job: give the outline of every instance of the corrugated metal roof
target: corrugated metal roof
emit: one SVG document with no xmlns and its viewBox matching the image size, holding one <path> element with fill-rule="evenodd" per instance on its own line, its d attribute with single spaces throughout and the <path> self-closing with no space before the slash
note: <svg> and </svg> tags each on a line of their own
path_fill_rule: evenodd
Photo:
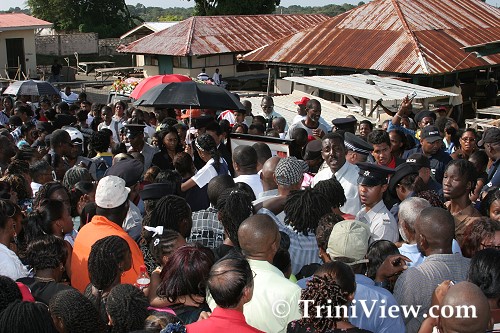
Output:
<svg viewBox="0 0 500 333">
<path fill-rule="evenodd" d="M 122 35 L 119 39 L 123 39 L 141 30 L 144 30 L 148 32 L 144 34 L 148 34 L 156 32 L 161 31 L 174 25 L 180 22 L 177 21 L 171 21 L 167 22 L 145 22 Z"/>
<path fill-rule="evenodd" d="M 329 128 L 332 127 L 331 120 L 338 118 L 344 118 L 350 115 L 354 115 L 358 121 L 364 120 L 368 120 L 372 122 L 376 122 L 376 118 L 368 118 L 357 112 L 354 112 L 344 108 L 337 103 L 330 101 L 302 92 L 295 90 L 292 94 L 276 96 L 273 96 L 274 110 L 283 116 L 286 120 L 288 125 L 293 124 L 293 119 L 297 114 L 297 106 L 293 102 L 300 100 L 303 96 L 318 100 L 321 104 L 322 113 L 320 118 L 323 118 L 321 122 Z M 253 104 L 252 112 L 255 116 L 263 111 L 260 108 L 262 97 L 257 97 L 243 98 L 242 96 L 242 100 L 248 100 Z"/>
<path fill-rule="evenodd" d="M 476 67 L 482 67 L 500 64 L 500 54 L 479 58 L 472 56 L 460 49 L 466 46 L 497 40 L 500 35 L 500 10 L 478 0 L 375 0 L 308 29 L 282 39 L 247 54 L 243 57 L 243 61 L 282 64 L 335 67 L 373 70 L 383 72 L 417 74 L 436 74 Z"/>
<path fill-rule="evenodd" d="M 265 15 L 211 16 L 195 16 L 180 22 L 174 26 L 142 38 L 118 49 L 119 52 L 128 53 L 165 55 L 181 56 L 192 55 L 207 55 L 212 54 L 250 51 L 274 41 L 320 23 L 328 19 L 325 15 L 310 14 L 312 15 Z"/>
<path fill-rule="evenodd" d="M 401 100 L 406 96 L 410 96 L 414 90 L 417 94 L 415 99 L 450 96 L 456 96 L 456 94 L 441 90 L 417 85 L 392 78 L 376 76 L 377 75 L 356 74 L 351 75 L 329 76 L 293 77 L 286 77 L 283 79 L 327 91 L 364 98 L 375 101 L 381 99 L 385 101 L 394 100 Z"/>
<path fill-rule="evenodd" d="M 52 27 L 52 23 L 27 15 L 23 13 L 7 13 L 3 14 L 0 14 L 0 29 L 7 31 L 8 30 L 22 30 L 26 29 L 47 28 Z"/>
</svg>

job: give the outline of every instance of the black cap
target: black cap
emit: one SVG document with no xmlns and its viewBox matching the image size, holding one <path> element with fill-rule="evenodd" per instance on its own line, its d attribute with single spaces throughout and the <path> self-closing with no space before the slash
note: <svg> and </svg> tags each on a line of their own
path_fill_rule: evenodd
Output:
<svg viewBox="0 0 500 333">
<path fill-rule="evenodd" d="M 203 128 L 207 126 L 210 123 L 214 121 L 214 118 L 212 116 L 204 115 L 203 115 L 198 118 L 194 119 L 194 127 L 197 129 Z"/>
<path fill-rule="evenodd" d="M 410 163 L 406 162 L 399 165 L 395 168 L 395 173 L 391 178 L 389 182 L 389 189 L 392 195 L 396 196 L 396 187 L 402 179 L 408 175 L 413 174 L 418 174 L 420 167 L 415 164 L 416 163 Z"/>
<path fill-rule="evenodd" d="M 442 140 L 442 138 L 437 127 L 429 125 L 429 126 L 424 127 L 421 132 L 420 137 L 421 139 L 425 139 L 430 143 L 434 142 L 438 140 Z"/>
<path fill-rule="evenodd" d="M 496 127 L 491 127 L 484 132 L 482 138 L 478 143 L 478 146 L 481 147 L 486 143 L 496 143 L 500 142 L 500 129 Z"/>
<path fill-rule="evenodd" d="M 373 186 L 382 185 L 388 183 L 388 177 L 396 171 L 394 169 L 372 163 L 363 162 L 355 164 L 359 167 L 360 171 L 359 170 L 358 184 L 362 185 Z"/>
<path fill-rule="evenodd" d="M 177 194 L 176 189 L 171 186 L 171 184 L 165 183 L 154 183 L 146 185 L 145 185 L 143 189 L 140 193 L 140 197 L 144 200 L 156 200 L 162 198 L 163 196 Z"/>
<path fill-rule="evenodd" d="M 420 168 L 425 167 L 430 168 L 430 162 L 428 158 L 422 154 L 420 153 L 415 153 L 411 155 L 406 159 L 406 163 L 412 164 L 416 166 L 420 169 Z"/>
<path fill-rule="evenodd" d="M 303 158 L 305 160 L 314 160 L 321 157 L 322 144 L 322 140 L 312 140 L 307 144 L 305 148 L 305 152 Z"/>
<path fill-rule="evenodd" d="M 121 178 L 125 180 L 127 187 L 133 186 L 140 181 L 144 168 L 143 163 L 136 159 L 129 158 L 127 159 L 121 160 L 117 162 L 106 170 L 105 176 L 113 175 Z"/>
<path fill-rule="evenodd" d="M 139 135 L 144 133 L 144 128 L 147 127 L 143 124 L 138 124 L 134 123 L 132 124 L 125 124 L 124 127 L 126 129 L 128 138 L 133 138 L 138 136 Z"/>
<path fill-rule="evenodd" d="M 41 132 L 53 133 L 54 128 L 51 123 L 42 121 L 38 121 L 36 124 L 36 129 Z"/>
<path fill-rule="evenodd" d="M 344 137 L 344 143 L 347 149 L 361 154 L 364 155 L 369 155 L 373 150 L 373 146 L 358 136 L 349 132 L 345 132 Z"/>
<path fill-rule="evenodd" d="M 426 117 L 430 117 L 433 118 L 434 122 L 436 120 L 436 116 L 435 112 L 430 111 L 426 110 L 422 110 L 424 111 L 421 111 L 415 115 L 415 120 L 417 123 L 421 122 L 422 119 Z"/>
<path fill-rule="evenodd" d="M 357 119 L 355 118 L 337 118 L 332 120 L 332 124 L 336 126 L 339 129 L 351 128 L 357 121 Z"/>
</svg>

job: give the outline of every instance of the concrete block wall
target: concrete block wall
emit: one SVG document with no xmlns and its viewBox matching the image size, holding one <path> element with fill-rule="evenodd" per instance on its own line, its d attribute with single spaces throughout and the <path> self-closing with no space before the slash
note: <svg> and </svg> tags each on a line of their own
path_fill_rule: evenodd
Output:
<svg viewBox="0 0 500 333">
<path fill-rule="evenodd" d="M 94 54 L 98 53 L 98 34 L 94 33 L 76 33 L 74 34 L 63 34 L 44 36 L 37 36 L 35 40 L 37 53 L 45 55 L 66 56 L 73 55 L 76 51 L 80 54 Z"/>
</svg>

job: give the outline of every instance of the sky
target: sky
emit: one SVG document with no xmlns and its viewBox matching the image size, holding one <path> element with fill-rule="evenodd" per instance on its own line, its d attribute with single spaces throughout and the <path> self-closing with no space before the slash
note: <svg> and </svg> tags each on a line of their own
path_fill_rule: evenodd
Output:
<svg viewBox="0 0 500 333">
<path fill-rule="evenodd" d="M 135 5 L 140 3 L 147 7 L 190 7 L 194 6 L 194 1 L 180 0 L 126 0 L 126 4 Z M 312 6 L 324 6 L 330 4 L 339 4 L 348 3 L 355 4 L 359 3 L 359 0 L 281 0 L 281 6 L 287 7 L 291 5 Z M 0 10 L 7 10 L 11 7 L 18 7 L 25 8 L 25 0 L 0 0 Z M 498 7 L 500 4 L 500 0 L 488 0 L 485 2 Z"/>
</svg>

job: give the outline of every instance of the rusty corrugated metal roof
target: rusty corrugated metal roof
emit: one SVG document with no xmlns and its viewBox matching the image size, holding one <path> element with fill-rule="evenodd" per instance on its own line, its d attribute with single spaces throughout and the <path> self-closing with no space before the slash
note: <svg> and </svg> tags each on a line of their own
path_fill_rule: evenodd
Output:
<svg viewBox="0 0 500 333">
<path fill-rule="evenodd" d="M 52 23 L 45 21 L 23 13 L 5 13 L 0 15 L 0 29 L 5 30 L 15 30 L 28 29 L 45 28 L 52 27 Z"/>
<path fill-rule="evenodd" d="M 245 52 L 256 49 L 266 44 L 328 20 L 326 15 L 306 14 L 308 15 L 259 15 L 217 16 L 195 16 L 178 23 L 174 26 L 150 35 L 119 48 L 118 52 L 129 53 L 182 56 L 191 55 L 204 55 L 237 52 Z"/>
<path fill-rule="evenodd" d="M 308 29 L 282 39 L 247 54 L 243 57 L 244 61 L 294 65 L 301 65 L 373 70 L 381 72 L 416 74 L 436 74 L 476 67 L 482 67 L 500 64 L 500 54 L 479 58 L 463 51 L 461 47 L 497 40 L 500 35 L 500 10 L 483 2 L 476 0 L 375 0 Z"/>
</svg>

